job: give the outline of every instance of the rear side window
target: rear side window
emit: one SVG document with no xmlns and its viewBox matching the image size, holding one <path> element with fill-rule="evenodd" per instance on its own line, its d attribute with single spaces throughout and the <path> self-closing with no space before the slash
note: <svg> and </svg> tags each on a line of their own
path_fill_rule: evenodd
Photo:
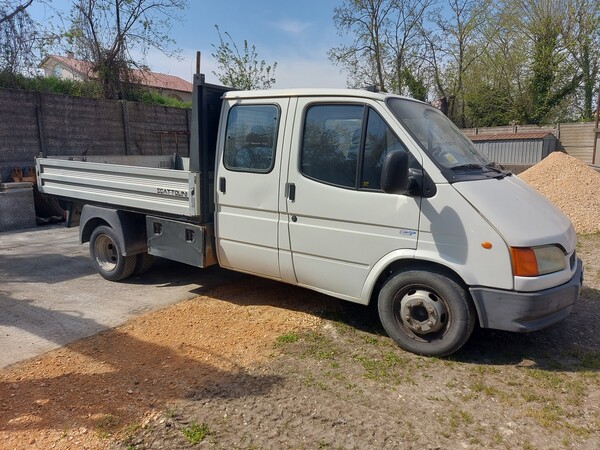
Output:
<svg viewBox="0 0 600 450">
<path fill-rule="evenodd" d="M 344 187 L 368 190 L 380 190 L 380 182 L 382 166 L 385 156 L 392 151 L 408 151 L 405 147 L 378 113 L 365 105 L 346 105 L 325 104 L 310 106 L 306 112 L 301 157 L 301 170 L 304 175 L 317 181 Z"/>
<path fill-rule="evenodd" d="M 267 173 L 271 171 L 274 165 L 279 117 L 279 108 L 274 105 L 237 105 L 230 109 L 227 122 L 226 139 L 224 154 L 224 165 L 228 170 L 262 173 Z"/>
</svg>

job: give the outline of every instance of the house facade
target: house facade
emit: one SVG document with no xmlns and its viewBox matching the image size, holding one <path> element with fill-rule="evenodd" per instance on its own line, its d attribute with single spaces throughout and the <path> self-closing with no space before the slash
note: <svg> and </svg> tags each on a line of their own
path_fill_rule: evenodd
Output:
<svg viewBox="0 0 600 450">
<path fill-rule="evenodd" d="M 173 98 L 185 102 L 191 102 L 192 98 L 192 83 L 175 76 L 145 70 L 133 69 L 132 74 L 133 78 L 142 86 L 163 96 Z M 52 55 L 45 57 L 40 66 L 44 71 L 45 77 L 54 77 L 62 79 L 81 81 L 86 81 L 92 79 L 96 79 L 97 75 L 93 69 L 91 62 L 75 59 L 71 53 L 66 56 Z"/>
</svg>

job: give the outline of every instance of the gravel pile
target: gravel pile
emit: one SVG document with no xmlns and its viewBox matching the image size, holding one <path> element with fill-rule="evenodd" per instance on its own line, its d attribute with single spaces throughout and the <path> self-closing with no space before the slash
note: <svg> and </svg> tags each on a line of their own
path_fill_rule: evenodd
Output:
<svg viewBox="0 0 600 450">
<path fill-rule="evenodd" d="M 547 198 L 566 214 L 572 222 L 577 233 L 594 233 L 600 231 L 600 174 L 592 169 L 583 161 L 560 152 L 553 152 L 539 163 L 519 175 L 519 177 Z"/>
</svg>

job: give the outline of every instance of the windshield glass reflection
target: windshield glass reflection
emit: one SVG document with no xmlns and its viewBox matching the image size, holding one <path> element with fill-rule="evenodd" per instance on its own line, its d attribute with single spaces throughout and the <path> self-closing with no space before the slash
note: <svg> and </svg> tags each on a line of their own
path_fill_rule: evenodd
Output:
<svg viewBox="0 0 600 450">
<path fill-rule="evenodd" d="M 490 170 L 485 167 L 490 165 L 490 161 L 484 156 L 479 153 L 473 143 L 439 110 L 429 105 L 408 99 L 392 98 L 388 100 L 389 107 L 399 120 L 410 132 L 428 154 L 444 169 L 477 170 Z"/>
</svg>

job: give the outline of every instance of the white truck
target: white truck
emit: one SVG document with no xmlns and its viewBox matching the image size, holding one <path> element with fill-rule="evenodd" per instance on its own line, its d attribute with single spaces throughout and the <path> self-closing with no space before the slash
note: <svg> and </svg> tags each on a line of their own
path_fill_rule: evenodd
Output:
<svg viewBox="0 0 600 450">
<path fill-rule="evenodd" d="M 381 322 L 389 335 L 400 347 L 417 354 L 441 356 L 455 352 L 467 341 L 476 323 L 485 328 L 524 332 L 542 329 L 567 317 L 579 295 L 584 270 L 576 254 L 576 235 L 568 218 L 518 178 L 487 160 L 441 112 L 425 103 L 393 95 L 356 90 L 296 90 L 234 91 L 205 83 L 202 74 L 195 75 L 190 158 L 173 157 L 169 168 L 108 164 L 102 161 L 37 158 L 36 165 L 39 190 L 82 207 L 80 214 L 72 213 L 71 222 L 80 226 L 80 243 L 89 242 L 91 259 L 99 274 L 109 280 L 120 280 L 144 271 L 154 255 L 201 267 L 215 265 L 312 289 L 338 298 L 366 305 L 376 301 Z"/>
</svg>

